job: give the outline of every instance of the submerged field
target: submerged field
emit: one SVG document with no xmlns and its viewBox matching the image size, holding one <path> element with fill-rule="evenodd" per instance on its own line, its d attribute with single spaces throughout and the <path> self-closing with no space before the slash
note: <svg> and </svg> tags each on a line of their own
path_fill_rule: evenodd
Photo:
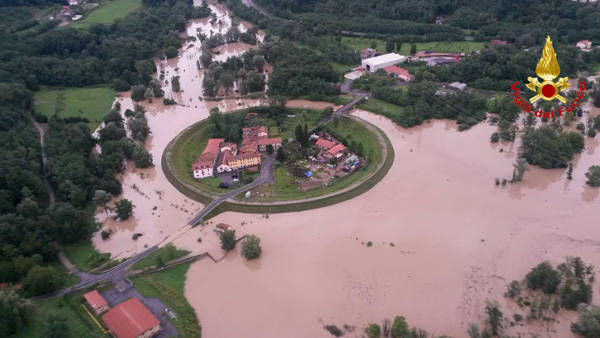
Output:
<svg viewBox="0 0 600 338">
<path fill-rule="evenodd" d="M 58 111 L 58 116 L 62 118 L 70 117 L 85 118 L 89 120 L 89 125 L 92 131 L 102 122 L 103 117 L 110 109 L 114 100 L 115 92 L 113 89 L 105 87 L 86 87 L 88 88 L 41 89 L 35 93 L 35 111 L 49 117 L 53 117 Z"/>
</svg>

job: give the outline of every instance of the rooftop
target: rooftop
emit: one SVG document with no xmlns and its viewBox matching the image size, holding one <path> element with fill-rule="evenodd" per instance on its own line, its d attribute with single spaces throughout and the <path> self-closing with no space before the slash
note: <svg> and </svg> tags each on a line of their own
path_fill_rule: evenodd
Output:
<svg viewBox="0 0 600 338">
<path fill-rule="evenodd" d="M 409 71 L 403 68 L 396 66 L 388 66 L 390 67 L 385 67 L 384 70 L 389 73 L 392 73 L 398 75 L 409 75 Z"/>
<path fill-rule="evenodd" d="M 209 153 L 214 153 L 214 154 L 218 153 L 221 142 L 222 143 L 226 140 L 224 139 L 209 139 L 207 144 L 202 154 Z"/>
<path fill-rule="evenodd" d="M 385 54 L 378 56 L 374 57 L 363 60 L 363 61 L 367 62 L 380 63 L 384 63 L 394 61 L 402 62 L 402 61 L 407 58 L 405 56 L 394 53 L 387 53 L 389 54 Z"/>
<path fill-rule="evenodd" d="M 147 331 L 159 325 L 159 320 L 143 305 L 139 299 L 135 297 L 121 303 L 106 313 L 102 318 L 113 334 L 120 338 L 135 338 Z"/>
<path fill-rule="evenodd" d="M 93 290 L 83 295 L 83 296 L 89 305 L 94 309 L 98 309 L 102 307 L 107 306 L 107 302 L 100 294 L 97 290 Z"/>
<path fill-rule="evenodd" d="M 335 155 L 339 153 L 340 152 L 344 151 L 347 148 L 342 144 L 337 144 L 337 145 L 327 151 L 327 153 L 332 154 L 330 155 Z"/>
</svg>

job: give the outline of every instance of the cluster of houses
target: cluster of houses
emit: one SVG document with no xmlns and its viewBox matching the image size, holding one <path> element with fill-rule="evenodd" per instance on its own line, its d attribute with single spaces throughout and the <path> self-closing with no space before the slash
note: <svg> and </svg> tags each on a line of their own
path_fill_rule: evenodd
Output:
<svg viewBox="0 0 600 338">
<path fill-rule="evenodd" d="M 88 307 L 98 316 L 102 316 L 102 320 L 111 333 L 118 338 L 137 338 L 141 337 L 148 338 L 157 334 L 161 329 L 160 322 L 144 304 L 136 297 L 131 298 L 119 304 L 111 309 L 107 302 L 97 290 L 94 290 L 83 295 Z"/>
<path fill-rule="evenodd" d="M 209 139 L 205 148 L 197 160 L 192 166 L 193 173 L 193 177 L 199 179 L 210 177 L 220 174 L 241 170 L 257 171 L 261 163 L 261 154 L 267 151 L 270 145 L 276 152 L 281 146 L 283 140 L 279 137 L 269 138 L 268 133 L 268 128 L 265 126 L 251 126 L 242 129 L 242 142 L 239 148 L 235 143 L 229 142 L 225 142 L 225 139 Z"/>
</svg>

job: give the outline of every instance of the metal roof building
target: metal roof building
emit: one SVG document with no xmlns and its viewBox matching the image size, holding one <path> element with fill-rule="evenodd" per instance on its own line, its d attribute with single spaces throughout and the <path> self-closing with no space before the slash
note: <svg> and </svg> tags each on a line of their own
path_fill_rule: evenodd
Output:
<svg viewBox="0 0 600 338">
<path fill-rule="evenodd" d="M 380 69 L 400 63 L 401 63 L 407 60 L 408 57 L 394 53 L 390 53 L 362 60 L 361 64 L 362 68 L 363 68 L 370 72 L 375 72 Z"/>
</svg>

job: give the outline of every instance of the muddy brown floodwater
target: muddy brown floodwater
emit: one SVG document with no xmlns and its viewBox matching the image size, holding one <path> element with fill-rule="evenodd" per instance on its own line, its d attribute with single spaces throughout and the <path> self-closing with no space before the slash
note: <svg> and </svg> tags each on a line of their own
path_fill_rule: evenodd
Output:
<svg viewBox="0 0 600 338">
<path fill-rule="evenodd" d="M 167 98 L 173 97 L 179 105 L 164 106 L 161 99 L 155 99 L 153 103 L 142 102 L 147 110 L 146 116 L 152 133 L 145 144 L 152 157 L 156 167 L 148 169 L 136 169 L 132 163 L 127 163 L 127 169 L 121 178 L 123 194 L 114 199 L 126 198 L 132 201 L 135 206 L 133 217 L 124 222 L 116 221 L 99 209 L 96 216 L 98 221 L 103 223 L 103 229 L 109 229 L 114 232 L 109 240 L 102 240 L 99 232 L 94 235 L 93 243 L 102 252 L 110 252 L 114 258 L 121 258 L 130 256 L 162 241 L 170 234 L 185 226 L 194 213 L 202 209 L 202 204 L 188 199 L 174 188 L 167 180 L 161 169 L 161 157 L 166 146 L 177 134 L 190 125 L 208 117 L 208 112 L 214 105 L 225 111 L 261 104 L 261 100 L 231 99 L 215 102 L 201 101 L 203 69 L 198 69 L 196 62 L 201 54 L 201 45 L 199 41 L 187 41 L 179 52 L 180 57 L 167 60 L 155 60 L 159 72 L 162 76 L 161 82 Z M 223 5 L 210 5 L 212 11 L 216 13 L 218 21 L 212 24 L 206 19 L 189 21 L 185 35 L 196 36 L 200 31 L 210 35 L 218 32 L 224 34 L 231 26 L 231 15 Z M 134 107 L 129 92 L 124 92 L 118 100 L 121 104 L 121 113 Z M 253 46 L 245 44 L 233 44 L 228 55 L 240 55 Z M 172 93 L 170 81 L 173 76 L 179 76 L 182 92 Z M 134 233 L 144 234 L 135 241 L 131 239 Z M 223 49 L 228 50 L 229 46 L 225 45 Z"/>
<path fill-rule="evenodd" d="M 155 164 L 154 168 L 139 170 L 130 165 L 121 178 L 124 192 L 119 198 L 131 199 L 136 206 L 132 219 L 118 223 L 99 210 L 96 218 L 115 233 L 105 242 L 97 232 L 92 241 L 100 251 L 113 253 L 113 257 L 127 257 L 176 233 L 175 245 L 197 252 L 209 252 L 218 258 L 223 255 L 212 226 L 221 222 L 231 224 L 238 234 L 255 233 L 261 238 L 263 253 L 260 259 L 248 262 L 240 256 L 239 247 L 219 263 L 203 260 L 193 263 L 187 275 L 185 293 L 196 312 L 206 337 L 331 337 L 322 327 L 326 324 L 357 326 L 356 332 L 345 336 L 359 336 L 367 323 L 403 314 L 411 324 L 433 333 L 464 337 L 468 323 L 483 321 L 485 299 L 498 299 L 507 317 L 516 310 L 513 304 L 507 304 L 502 296 L 509 281 L 523 277 L 530 268 L 545 259 L 557 264 L 568 255 L 576 255 L 593 264 L 600 259 L 597 220 L 600 190 L 586 187 L 584 173 L 591 164 L 600 164 L 597 139 L 586 138 L 586 150 L 574 159 L 573 181 L 567 181 L 565 169 L 549 170 L 533 168 L 525 174 L 524 182 L 503 187 L 494 185 L 495 178 L 510 178 L 519 143 L 490 144 L 489 137 L 496 128 L 482 123 L 465 132 L 458 132 L 454 121 L 432 121 L 411 129 L 400 128 L 384 117 L 361 111 L 354 114 L 378 126 L 389 136 L 397 156 L 388 175 L 371 190 L 353 199 L 330 207 L 302 212 L 264 216 L 228 212 L 214 218 L 209 225 L 185 231 L 187 222 L 203 205 L 188 199 L 171 186 L 162 172 L 160 160 L 167 143 L 186 127 L 207 117 L 209 109 L 216 106 L 225 111 L 264 103 L 260 100 L 231 99 L 214 102 L 202 101 L 202 70 L 195 65 L 201 50 L 199 41 L 188 41 L 180 51 L 180 58 L 164 61 L 156 60 L 167 97 L 174 97 L 178 105 L 165 107 L 162 102 L 144 103 L 152 133 L 146 144 Z M 221 23 L 210 24 L 208 19 L 190 21 L 186 34 L 226 32 L 231 24 L 231 16 L 223 5 L 210 5 Z M 550 334 L 541 325 L 508 330 L 510 334 L 538 333 L 543 337 L 567 337 L 575 312 L 566 312 Z M 170 78 L 179 75 L 183 92 L 171 93 Z M 220 48 L 238 55 L 250 47 L 237 44 Z M 122 93 L 122 111 L 133 106 L 129 93 Z M 299 101 L 298 106 L 319 108 L 328 104 Z M 144 234 L 136 242 L 131 238 L 134 233 Z"/>
<path fill-rule="evenodd" d="M 498 299 L 506 316 L 510 318 L 517 309 L 502 297 L 510 280 L 523 278 L 529 269 L 543 260 L 559 263 L 568 255 L 578 255 L 591 264 L 600 260 L 600 246 L 597 216 L 600 190 L 586 187 L 584 173 L 591 164 L 600 164 L 597 148 L 599 140 L 586 138 L 586 150 L 574 159 L 573 181 L 567 181 L 565 169 L 549 170 L 530 168 L 522 183 L 498 187 L 494 183 L 495 178 L 510 178 L 518 144 L 502 143 L 492 145 L 488 140 L 495 127 L 482 123 L 467 131 L 458 132 L 455 122 L 438 120 L 410 129 L 399 128 L 386 118 L 358 110 L 354 114 L 378 126 L 388 135 L 395 149 L 395 161 L 388 175 L 371 190 L 351 200 L 325 208 L 302 212 L 264 216 L 228 212 L 215 217 L 211 225 L 196 228 L 176 242 L 177 246 L 198 250 L 197 237 L 206 238 L 213 242 L 212 254 L 220 253 L 212 225 L 223 222 L 232 225 L 239 234 L 255 233 L 261 238 L 263 253 L 260 259 L 248 262 L 241 256 L 238 248 L 219 263 L 203 260 L 192 264 L 187 276 L 185 294 L 195 309 L 206 337 L 331 337 L 322 327 L 327 324 L 357 326 L 356 332 L 349 337 L 359 336 L 368 323 L 403 314 L 409 323 L 435 334 L 465 337 L 468 324 L 483 322 L 485 299 Z M 576 312 L 566 312 L 558 317 L 560 322 L 549 332 L 541 325 L 512 328 L 506 332 L 513 334 L 534 332 L 543 337 L 570 337 L 569 327 Z"/>
</svg>

